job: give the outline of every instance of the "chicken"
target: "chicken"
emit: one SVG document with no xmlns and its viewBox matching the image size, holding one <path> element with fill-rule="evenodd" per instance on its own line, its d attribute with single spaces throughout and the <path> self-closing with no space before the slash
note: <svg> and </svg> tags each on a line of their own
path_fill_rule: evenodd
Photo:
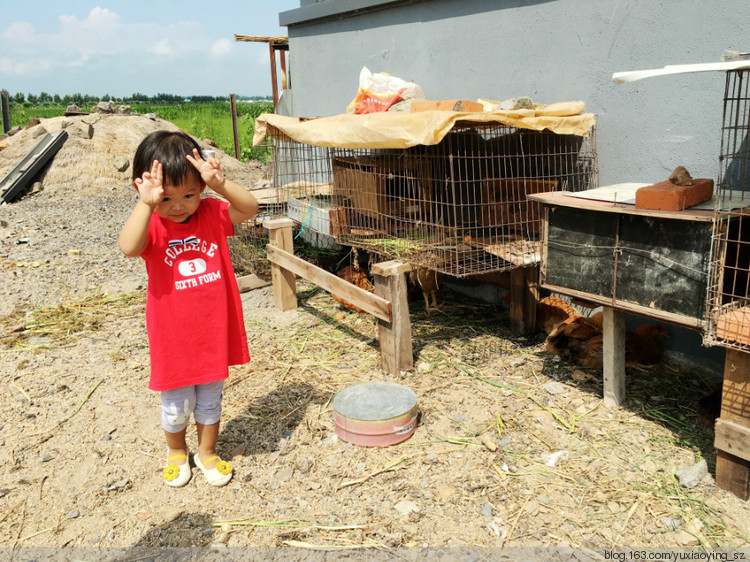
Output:
<svg viewBox="0 0 750 562">
<path fill-rule="evenodd" d="M 561 323 L 548 337 L 545 343 L 547 351 L 585 367 L 599 370 L 603 369 L 603 337 L 601 325 L 601 316 L 595 315 L 590 318 L 572 317 Z M 657 363 L 661 357 L 661 347 L 660 340 L 669 335 L 666 329 L 662 324 L 647 323 L 625 333 L 625 367 L 642 370 Z"/>
<path fill-rule="evenodd" d="M 591 346 L 598 345 L 594 339 L 601 336 L 601 327 L 596 321 L 592 321 L 587 317 L 576 314 L 567 318 L 558 324 L 549 334 L 545 341 L 545 347 L 547 351 L 566 359 L 579 363 L 592 355 Z M 590 340 L 594 340 L 591 344 L 586 344 Z"/>
<path fill-rule="evenodd" d="M 660 341 L 669 336 L 667 329 L 662 324 L 650 323 L 645 323 L 637 327 L 631 332 L 626 332 L 626 349 L 625 354 L 626 366 L 642 370 L 644 368 L 658 363 L 661 358 L 662 351 Z"/>
<path fill-rule="evenodd" d="M 425 303 L 425 312 L 429 315 L 434 311 L 440 311 L 437 303 L 436 294 L 439 289 L 439 283 L 442 276 L 437 272 L 420 266 L 416 266 L 409 272 L 408 277 L 409 281 L 416 287 L 420 287 Z M 430 302 L 431 298 L 432 304 Z"/>
<path fill-rule="evenodd" d="M 570 317 L 577 316 L 576 310 L 569 304 L 561 298 L 554 296 L 549 296 L 541 299 L 537 305 L 536 318 L 536 323 L 537 327 L 545 331 L 548 335 L 562 322 Z"/>
<path fill-rule="evenodd" d="M 374 286 L 370 281 L 366 272 L 355 266 L 347 266 L 337 272 L 337 276 L 350 282 L 362 289 L 370 292 L 374 292 Z M 350 303 L 344 299 L 335 295 L 332 295 L 333 299 L 341 304 L 349 310 L 357 312 L 364 312 L 363 310 Z"/>
</svg>

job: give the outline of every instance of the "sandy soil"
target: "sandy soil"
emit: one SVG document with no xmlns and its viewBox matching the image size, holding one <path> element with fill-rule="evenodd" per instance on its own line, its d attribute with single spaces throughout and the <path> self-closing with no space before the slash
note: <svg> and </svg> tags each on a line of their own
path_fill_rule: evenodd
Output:
<svg viewBox="0 0 750 562">
<path fill-rule="evenodd" d="M 270 287 L 242 294 L 252 362 L 232 369 L 226 389 L 219 453 L 234 463 L 235 477 L 225 488 L 211 488 L 196 468 L 186 488 L 170 489 L 162 483 L 165 446 L 159 423 L 158 396 L 147 389 L 148 353 L 143 308 L 145 271 L 139 260 L 126 260 L 116 249 L 116 236 L 134 201 L 132 189 L 123 181 L 95 191 L 47 189 L 0 208 L 0 408 L 0 543 L 6 547 L 294 547 L 300 560 L 322 549 L 362 549 L 388 557 L 435 547 L 572 547 L 581 556 L 616 547 L 750 547 L 750 506 L 713 484 L 713 435 L 697 419 L 697 401 L 714 383 L 700 371 L 665 363 L 648 372 L 629 371 L 625 406 L 608 410 L 603 404 L 601 375 L 560 361 L 543 352 L 542 335 L 520 336 L 509 331 L 506 307 L 473 302 L 441 290 L 441 313 L 426 316 L 420 297 L 411 303 L 415 369 L 393 377 L 382 373 L 374 318 L 344 311 L 327 294 L 307 283 L 298 283 L 299 309 L 282 313 L 274 307 Z M 416 391 L 421 418 L 412 438 L 393 447 L 363 448 L 341 441 L 334 432 L 331 401 L 336 392 L 354 383 L 375 380 L 400 382 Z M 706 458 L 711 472 L 694 488 L 681 487 L 674 473 Z M 246 184 L 262 180 L 258 167 L 247 169 Z M 188 440 L 195 449 L 193 429 Z"/>
</svg>

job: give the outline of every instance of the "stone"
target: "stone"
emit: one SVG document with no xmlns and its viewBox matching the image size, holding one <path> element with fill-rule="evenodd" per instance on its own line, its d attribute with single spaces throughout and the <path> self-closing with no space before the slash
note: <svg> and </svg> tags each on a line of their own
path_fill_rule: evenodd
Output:
<svg viewBox="0 0 750 562">
<path fill-rule="evenodd" d="M 73 104 L 69 105 L 68 105 L 64 113 L 64 115 L 78 115 L 84 113 L 77 105 Z"/>
<path fill-rule="evenodd" d="M 123 156 L 117 156 L 114 160 L 114 164 L 116 168 L 119 172 L 123 172 L 127 170 L 130 164 L 129 159 Z"/>
<path fill-rule="evenodd" d="M 93 139 L 94 129 L 93 125 L 89 124 L 82 123 L 80 127 L 77 127 L 75 132 L 78 137 L 85 139 Z"/>
<path fill-rule="evenodd" d="M 417 513 L 421 510 L 414 502 L 405 500 L 399 502 L 395 504 L 394 509 L 400 513 L 404 517 L 408 517 L 412 513 Z"/>
<path fill-rule="evenodd" d="M 32 134 L 32 138 L 36 139 L 42 136 L 47 133 L 46 129 L 42 126 L 38 126 L 33 130 Z"/>
<path fill-rule="evenodd" d="M 25 128 L 28 129 L 35 127 L 41 123 L 41 119 L 35 117 L 29 119 Z"/>
<path fill-rule="evenodd" d="M 111 114 L 115 112 L 113 103 L 110 101 L 100 101 L 94 108 L 96 113 L 100 113 Z"/>
<path fill-rule="evenodd" d="M 128 105 L 121 105 L 117 106 L 116 111 L 119 114 L 130 114 L 131 112 L 131 107 Z"/>
<path fill-rule="evenodd" d="M 557 395 L 563 393 L 565 389 L 564 385 L 560 384 L 561 383 L 555 381 L 551 381 L 542 385 L 545 390 L 549 393 L 553 395 Z"/>
<path fill-rule="evenodd" d="M 692 466 L 683 468 L 677 471 L 675 475 L 682 486 L 686 488 L 695 488 L 707 474 L 708 470 L 706 459 L 701 459 L 701 461 Z"/>
</svg>

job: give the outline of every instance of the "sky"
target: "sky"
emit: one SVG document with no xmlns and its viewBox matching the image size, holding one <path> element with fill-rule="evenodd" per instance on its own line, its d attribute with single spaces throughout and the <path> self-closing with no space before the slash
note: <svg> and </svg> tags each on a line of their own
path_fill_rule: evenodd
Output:
<svg viewBox="0 0 750 562">
<path fill-rule="evenodd" d="M 132 0 L 113 2 L 90 0 L 20 0 L 0 2 L 0 88 L 10 93 L 63 95 L 76 93 L 117 98 L 139 93 L 152 96 L 158 93 L 181 95 L 241 96 L 272 95 L 269 46 L 265 43 L 236 42 L 233 35 L 286 36 L 289 30 L 279 26 L 279 13 L 300 7 L 300 0 Z"/>
</svg>

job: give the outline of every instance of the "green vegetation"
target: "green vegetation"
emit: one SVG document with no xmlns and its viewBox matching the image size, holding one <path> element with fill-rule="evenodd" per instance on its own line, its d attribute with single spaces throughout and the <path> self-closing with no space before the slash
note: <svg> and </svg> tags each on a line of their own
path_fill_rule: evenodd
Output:
<svg viewBox="0 0 750 562">
<path fill-rule="evenodd" d="M 62 116 L 68 105 L 75 104 L 84 111 L 88 111 L 100 101 L 111 101 L 131 105 L 131 111 L 141 114 L 154 113 L 163 119 L 169 121 L 199 139 L 210 139 L 223 151 L 231 155 L 235 154 L 231 112 L 231 107 L 228 99 L 208 96 L 194 96 L 190 98 L 162 94 L 149 98 L 143 95 L 137 94 L 123 100 L 110 100 L 108 96 L 96 99 L 78 94 L 61 97 L 43 93 L 38 96 L 18 94 L 9 96 L 10 108 L 11 126 L 25 125 L 31 117 L 48 118 Z M 267 146 L 252 147 L 255 120 L 261 113 L 273 113 L 273 104 L 269 101 L 241 102 L 239 96 L 236 105 L 240 160 L 244 161 L 257 160 L 265 162 L 271 158 L 272 153 Z"/>
</svg>

